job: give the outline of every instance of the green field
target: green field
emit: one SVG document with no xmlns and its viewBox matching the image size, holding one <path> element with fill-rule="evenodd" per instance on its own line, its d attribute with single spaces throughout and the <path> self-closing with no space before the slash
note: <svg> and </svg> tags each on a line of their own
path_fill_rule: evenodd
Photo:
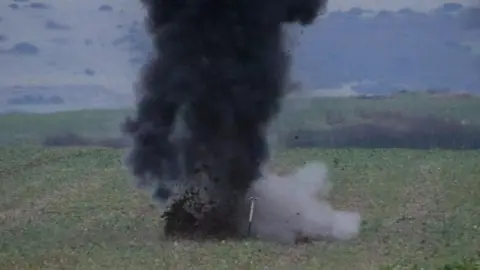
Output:
<svg viewBox="0 0 480 270">
<path fill-rule="evenodd" d="M 35 146 L 50 134 L 73 132 L 97 137 L 118 135 L 118 124 L 129 111 L 83 111 L 40 115 L 18 114 L 0 116 L 0 145 L 7 145 L 0 148 L 0 270 L 21 269 L 336 269 L 378 269 L 388 264 L 393 269 L 412 269 L 415 264 L 428 270 L 467 259 L 477 260 L 477 263 L 463 263 L 463 268 L 445 267 L 440 269 L 480 269 L 480 154 L 479 150 L 463 151 L 380 149 L 285 150 L 274 157 L 274 168 L 279 172 L 288 171 L 308 161 L 319 160 L 326 162 L 330 168 L 333 182 L 332 200 L 339 209 L 360 211 L 364 218 L 360 238 L 344 243 L 316 243 L 307 245 L 287 246 L 250 240 L 243 241 L 199 242 L 166 239 L 162 235 L 160 212 L 152 204 L 147 195 L 132 188 L 128 173 L 121 166 L 122 151 L 103 148 L 46 148 Z M 329 115 L 341 115 L 342 122 L 334 124 L 348 125 L 364 121 L 357 111 L 395 111 L 414 116 L 432 114 L 436 116 L 468 121 L 474 125 L 480 124 L 480 98 L 474 97 L 465 99 L 445 98 L 436 99 L 423 95 L 405 94 L 392 99 L 382 100 L 361 100 L 353 98 L 326 98 L 292 102 L 277 124 L 284 129 L 308 127 L 329 128 Z"/>
<path fill-rule="evenodd" d="M 275 167 L 279 170 L 288 170 L 309 160 L 322 160 L 330 165 L 335 186 L 331 197 L 338 208 L 362 211 L 365 219 L 360 238 L 351 242 L 330 244 L 322 243 L 292 247 L 254 241 L 194 242 L 162 239 L 159 214 L 144 193 L 133 192 L 126 172 L 120 168 L 121 152 L 107 149 L 45 149 L 28 148 L 1 148 L 0 153 L 0 229 L 1 233 L 0 252 L 0 269 L 376 269 L 383 264 L 411 265 L 415 263 L 429 268 L 473 256 L 480 250 L 480 182 L 479 151 L 472 151 L 346 150 L 294 150 L 283 153 L 276 158 Z"/>
<path fill-rule="evenodd" d="M 432 115 L 457 121 L 465 121 L 473 125 L 480 125 L 480 97 L 474 96 L 468 98 L 450 97 L 434 98 L 430 95 L 419 93 L 409 93 L 396 96 L 390 99 L 380 100 L 374 100 L 353 98 L 338 98 L 332 97 L 289 100 L 275 125 L 279 133 L 284 133 L 291 130 L 306 128 L 311 129 L 327 129 L 337 126 L 346 126 L 368 121 L 378 122 L 376 120 L 361 118 L 361 112 L 397 112 L 409 117 L 418 117 Z M 37 144 L 49 135 L 71 132 L 96 137 L 115 136 L 119 134 L 119 123 L 132 112 L 129 108 L 121 110 L 91 110 L 43 114 L 20 114 L 0 115 L 0 145 Z"/>
</svg>

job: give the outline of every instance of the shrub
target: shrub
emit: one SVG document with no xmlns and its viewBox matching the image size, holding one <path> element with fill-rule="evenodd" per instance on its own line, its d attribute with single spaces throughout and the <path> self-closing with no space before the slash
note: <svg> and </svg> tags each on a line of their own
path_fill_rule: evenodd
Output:
<svg viewBox="0 0 480 270">
<path fill-rule="evenodd" d="M 29 94 L 19 97 L 11 98 L 7 100 L 7 104 L 12 105 L 56 105 L 63 104 L 65 103 L 64 99 L 59 96 L 55 95 L 53 96 L 47 97 L 40 95 L 27 95 Z"/>
<path fill-rule="evenodd" d="M 101 5 L 98 9 L 100 11 L 113 11 L 113 7 L 109 5 L 105 4 Z"/>
<path fill-rule="evenodd" d="M 50 19 L 45 22 L 45 28 L 51 30 L 59 30 L 63 31 L 66 30 L 70 30 L 71 28 L 71 27 L 65 24 L 60 23 Z"/>
<path fill-rule="evenodd" d="M 397 112 L 369 113 L 360 111 L 359 116 L 364 119 L 370 120 L 363 123 L 349 125 L 335 126 L 329 129 L 301 129 L 292 131 L 287 134 L 285 141 L 286 147 L 299 147 L 303 148 L 316 147 L 330 148 L 339 147 L 380 148 L 402 148 L 425 149 L 437 148 L 448 149 L 480 149 L 480 127 L 472 125 L 465 125 L 460 122 L 431 116 L 414 118 L 405 116 Z"/>
<path fill-rule="evenodd" d="M 34 2 L 29 5 L 30 8 L 39 9 L 49 9 L 50 7 L 50 6 L 44 3 L 38 2 Z"/>
<path fill-rule="evenodd" d="M 10 53 L 18 54 L 23 55 L 32 55 L 30 56 L 37 55 L 39 52 L 39 48 L 36 46 L 28 42 L 21 42 L 17 43 L 11 48 L 7 51 Z"/>
<path fill-rule="evenodd" d="M 94 146 L 112 148 L 118 149 L 121 148 L 125 148 L 129 145 L 127 140 L 121 137 L 115 138 L 93 138 L 84 136 L 71 132 L 67 132 L 59 134 L 50 135 L 46 137 L 43 141 L 42 145 L 49 147 L 58 147 L 81 146 Z"/>
<path fill-rule="evenodd" d="M 68 133 L 65 133 L 47 136 L 44 140 L 43 143 L 44 146 L 56 147 L 61 146 L 83 146 L 92 145 L 93 141 L 92 140 L 79 135 L 74 133 L 66 132 Z"/>
</svg>

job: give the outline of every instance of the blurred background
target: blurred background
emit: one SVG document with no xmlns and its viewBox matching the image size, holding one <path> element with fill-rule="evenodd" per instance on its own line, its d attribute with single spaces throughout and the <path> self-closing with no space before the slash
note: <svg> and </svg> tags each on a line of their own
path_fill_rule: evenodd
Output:
<svg viewBox="0 0 480 270">
<path fill-rule="evenodd" d="M 278 143 L 285 147 L 386 147 L 467 149 L 480 148 L 480 54 L 480 21 L 475 19 L 480 12 L 473 1 L 413 0 L 409 1 L 331 0 L 328 13 L 307 29 L 291 28 L 294 60 L 289 98 L 273 128 Z M 143 24 L 143 10 L 137 1 L 8 0 L 0 3 L 0 144 L 88 145 L 92 144 L 123 148 L 127 144 L 120 136 L 118 124 L 133 108 L 134 101 L 132 89 L 140 68 L 147 58 L 151 46 Z"/>
</svg>

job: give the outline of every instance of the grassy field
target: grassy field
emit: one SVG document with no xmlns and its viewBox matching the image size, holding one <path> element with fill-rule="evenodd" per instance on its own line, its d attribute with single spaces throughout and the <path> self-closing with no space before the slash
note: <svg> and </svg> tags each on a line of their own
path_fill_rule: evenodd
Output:
<svg viewBox="0 0 480 270">
<path fill-rule="evenodd" d="M 42 141 L 48 135 L 70 132 L 74 132 L 92 136 L 111 136 L 119 134 L 119 124 L 129 111 L 125 110 L 86 110 L 82 111 L 74 111 L 44 114 L 16 114 L 0 115 L 0 125 L 2 128 L 0 131 L 0 144 L 16 145 L 21 144 L 36 144 Z"/>
<path fill-rule="evenodd" d="M 330 165 L 334 185 L 332 199 L 338 208 L 361 210 L 365 219 L 360 238 L 351 242 L 329 244 L 321 243 L 291 247 L 253 241 L 196 242 L 167 240 L 162 237 L 159 214 L 145 194 L 134 191 L 128 182 L 128 174 L 120 167 L 121 151 L 105 149 L 51 149 L 28 147 L 0 148 L 0 269 L 247 269 L 376 269 L 385 264 L 404 266 L 416 264 L 432 269 L 436 266 L 474 256 L 480 249 L 480 182 L 479 151 L 346 150 L 292 150 L 275 157 L 275 168 L 279 171 L 289 170 L 309 160 L 322 160 Z"/>
<path fill-rule="evenodd" d="M 366 112 L 397 112 L 408 117 L 419 117 L 429 115 L 434 115 L 441 118 L 447 118 L 458 121 L 465 121 L 473 125 L 480 125 L 480 97 L 474 96 L 466 98 L 458 97 L 436 97 L 423 93 L 409 93 L 398 95 L 390 99 L 374 100 L 376 99 L 340 98 L 330 97 L 289 100 L 275 126 L 280 134 L 288 131 L 305 128 L 312 129 L 326 129 L 341 125 L 345 126 L 357 124 L 366 121 L 373 121 L 360 116 Z M 119 134 L 119 123 L 131 112 L 130 108 L 122 110 L 92 110 L 65 112 L 48 114 L 20 114 L 0 115 L 0 145 L 37 144 L 43 140 L 46 136 L 68 132 L 73 132 L 83 135 L 96 137 L 115 136 Z"/>
<path fill-rule="evenodd" d="M 480 269 L 480 185 L 480 151 L 342 149 L 306 150 L 291 149 L 280 153 L 274 159 L 274 168 L 281 173 L 311 160 L 322 160 L 330 166 L 334 185 L 332 199 L 337 207 L 347 210 L 359 210 L 365 218 L 360 238 L 347 243 L 301 245 L 292 247 L 260 242 L 255 240 L 214 242 L 173 241 L 163 238 L 159 211 L 153 206 L 147 195 L 139 192 L 130 185 L 128 172 L 121 168 L 122 151 L 102 148 L 43 148 L 35 146 L 49 135 L 70 132 L 96 137 L 115 136 L 119 134 L 119 123 L 130 111 L 127 109 L 67 112 L 41 115 L 27 114 L 13 114 L 0 116 L 0 145 L 10 145 L 0 149 L 0 269 L 263 269 L 376 269 L 385 265 L 405 269 L 415 264 L 430 269 L 467 258 L 479 258 L 476 268 L 441 268 L 446 269 Z M 348 98 L 319 98 L 291 101 L 277 123 L 277 129 L 326 128 L 355 124 L 366 121 L 361 112 L 397 112 L 407 116 L 433 115 L 480 126 L 480 97 L 435 97 L 431 95 L 407 93 L 383 100 Z"/>
</svg>

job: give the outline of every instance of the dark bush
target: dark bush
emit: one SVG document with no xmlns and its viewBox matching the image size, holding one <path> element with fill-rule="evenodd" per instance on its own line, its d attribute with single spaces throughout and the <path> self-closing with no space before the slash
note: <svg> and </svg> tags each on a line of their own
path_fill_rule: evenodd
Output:
<svg viewBox="0 0 480 270">
<path fill-rule="evenodd" d="M 462 4 L 456 3 L 444 3 L 439 9 L 445 12 L 455 12 L 461 10 L 464 6 Z"/>
<path fill-rule="evenodd" d="M 86 68 L 84 71 L 84 75 L 85 74 L 89 76 L 91 76 L 95 75 L 95 71 L 94 70 L 90 68 Z"/>
<path fill-rule="evenodd" d="M 44 146 L 48 146 L 52 147 L 54 146 L 58 147 L 73 146 L 85 146 L 92 145 L 93 141 L 77 134 L 73 133 L 62 133 L 64 134 L 60 134 L 48 136 L 44 139 L 43 144 Z"/>
<path fill-rule="evenodd" d="M 101 5 L 98 9 L 100 11 L 113 11 L 113 7 L 109 5 L 105 4 Z"/>
<path fill-rule="evenodd" d="M 341 124 L 345 122 L 346 120 L 346 118 L 341 112 L 328 110 L 326 113 L 326 123 L 331 126 L 333 126 Z"/>
<path fill-rule="evenodd" d="M 398 113 L 394 112 L 384 112 L 380 114 L 362 112 L 363 117 L 373 120 L 369 122 L 335 127 L 328 129 L 303 129 L 290 132 L 286 137 L 285 143 L 287 147 L 312 147 L 335 148 L 349 147 L 370 148 L 402 148 L 425 149 L 439 148 L 446 149 L 480 149 L 480 126 L 466 125 L 457 121 L 447 120 L 436 117 L 409 118 Z"/>
<path fill-rule="evenodd" d="M 63 30 L 61 31 L 70 30 L 71 28 L 71 27 L 67 25 L 59 23 L 53 20 L 49 19 L 50 20 L 47 20 L 45 24 L 45 28 L 51 30 Z"/>
<path fill-rule="evenodd" d="M 71 132 L 64 133 L 58 134 L 48 136 L 44 139 L 42 145 L 49 147 L 58 147 L 81 146 L 91 146 L 113 148 L 117 149 L 121 148 L 125 148 L 129 145 L 127 140 L 121 137 L 115 138 L 93 138 L 84 136 Z"/>
<path fill-rule="evenodd" d="M 104 138 L 98 140 L 95 145 L 109 148 L 120 149 L 125 148 L 129 146 L 129 144 L 127 140 L 122 138 Z"/>
<path fill-rule="evenodd" d="M 52 104 L 63 104 L 65 103 L 64 99 L 59 96 L 52 96 L 47 99 L 47 103 Z"/>
<path fill-rule="evenodd" d="M 28 42 L 20 42 L 18 43 L 17 43 L 11 48 L 6 51 L 9 53 L 16 54 L 27 55 L 31 56 L 36 55 L 40 52 L 39 51 L 38 47 Z"/>
<path fill-rule="evenodd" d="M 63 104 L 65 103 L 64 99 L 59 96 L 53 96 L 47 97 L 40 95 L 24 95 L 24 96 L 13 98 L 11 98 L 7 100 L 7 104 L 12 105 L 56 105 Z"/>
<path fill-rule="evenodd" d="M 381 100 L 390 99 L 393 97 L 386 95 L 360 95 L 356 98 L 358 99 L 365 100 Z"/>
<path fill-rule="evenodd" d="M 33 2 L 35 3 L 30 3 L 29 7 L 31 8 L 38 9 L 48 9 L 50 8 L 49 5 L 48 5 L 44 3 L 38 2 Z"/>
</svg>

